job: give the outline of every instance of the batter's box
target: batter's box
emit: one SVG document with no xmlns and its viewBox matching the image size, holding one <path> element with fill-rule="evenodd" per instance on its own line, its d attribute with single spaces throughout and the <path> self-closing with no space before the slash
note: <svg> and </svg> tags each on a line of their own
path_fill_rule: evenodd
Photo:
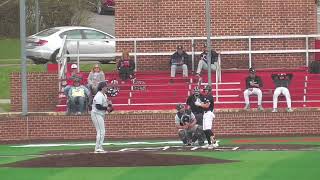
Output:
<svg viewBox="0 0 320 180">
<path fill-rule="evenodd" d="M 113 152 L 158 152 L 169 151 L 173 152 L 180 151 L 217 151 L 235 151 L 239 149 L 239 147 L 219 147 L 212 149 L 202 148 L 199 146 L 165 146 L 161 147 L 150 147 L 132 148 L 126 148 L 115 151 Z"/>
</svg>

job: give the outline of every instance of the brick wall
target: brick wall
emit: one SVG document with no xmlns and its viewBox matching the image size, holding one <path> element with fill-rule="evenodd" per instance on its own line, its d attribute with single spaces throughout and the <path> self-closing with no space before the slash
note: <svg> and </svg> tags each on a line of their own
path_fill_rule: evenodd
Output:
<svg viewBox="0 0 320 180">
<path fill-rule="evenodd" d="M 289 136 L 296 135 L 320 135 L 320 123 L 319 119 L 320 111 L 297 111 L 292 113 L 272 113 L 268 112 L 262 113 L 217 113 L 215 125 L 215 131 L 218 137 L 229 136 L 264 136 L 285 135 Z M 40 116 L 34 116 L 22 117 L 18 116 L 14 117 L 0 117 L 0 141 L 11 140 L 57 140 L 70 139 L 74 140 L 89 139 L 95 139 L 95 130 L 91 121 L 90 116 Z M 107 134 L 107 139 L 139 139 L 162 138 L 178 138 L 174 124 L 174 114 L 170 113 L 160 113 L 154 114 L 141 113 L 139 114 L 112 114 L 108 116 L 106 120 Z"/>
<path fill-rule="evenodd" d="M 31 112 L 55 111 L 55 108 L 57 104 L 58 92 L 58 77 L 56 73 L 46 73 L 41 72 L 37 73 L 27 73 L 28 99 L 28 111 Z M 21 95 L 22 91 L 21 86 L 21 78 L 20 73 L 12 73 L 10 77 L 11 83 L 10 91 L 11 93 L 11 111 L 18 112 L 22 112 L 22 99 Z"/>
<path fill-rule="evenodd" d="M 304 34 L 317 34 L 316 4 L 314 0 L 234 0 L 232 1 L 211 1 L 212 10 L 211 13 L 212 19 L 211 24 L 212 32 L 212 36 L 265 35 Z M 206 37 L 205 20 L 205 1 L 185 0 L 129 0 L 118 0 L 116 7 L 115 28 L 116 38 L 173 37 Z M 304 65 L 305 60 L 305 56 L 295 54 L 293 58 L 291 54 L 287 56 L 274 54 L 272 57 L 256 55 L 253 58 L 256 68 L 265 68 L 280 67 L 289 68 Z M 187 51 L 191 52 L 191 42 L 138 42 L 138 52 L 155 52 L 174 51 L 177 44 L 183 44 Z M 263 47 L 269 49 L 292 49 L 306 46 L 298 40 L 271 40 L 261 39 L 254 42 L 252 48 L 257 50 Z M 211 41 L 214 48 L 221 51 L 240 50 L 248 50 L 248 42 L 241 40 L 236 40 L 224 41 Z M 154 61 L 155 58 L 145 57 L 138 57 L 139 65 L 139 70 L 149 70 L 151 65 L 159 68 L 157 69 L 169 69 L 168 59 L 161 57 Z M 223 57 L 223 68 L 247 68 L 248 57 L 232 55 Z M 133 50 L 133 43 L 128 43 L 118 42 L 117 47 L 118 52 L 124 49 Z M 269 61 L 272 60 L 273 64 L 267 64 L 263 61 Z M 198 50 L 201 42 L 195 42 Z"/>
</svg>

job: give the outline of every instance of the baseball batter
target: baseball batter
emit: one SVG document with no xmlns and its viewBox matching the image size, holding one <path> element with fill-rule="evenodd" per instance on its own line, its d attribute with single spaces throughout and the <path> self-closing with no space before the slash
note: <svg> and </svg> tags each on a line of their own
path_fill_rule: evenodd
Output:
<svg viewBox="0 0 320 180">
<path fill-rule="evenodd" d="M 91 115 L 91 118 L 94 125 L 96 129 L 97 134 L 96 137 L 96 144 L 94 153 L 105 153 L 105 151 L 102 146 L 104 141 L 105 135 L 105 125 L 104 121 L 106 113 L 106 112 L 110 112 L 113 110 L 111 102 L 108 101 L 106 93 L 107 93 L 107 83 L 105 82 L 100 82 L 98 86 L 98 91 L 93 100 Z"/>
<path fill-rule="evenodd" d="M 215 116 L 214 111 L 214 99 L 212 95 L 212 90 L 211 86 L 207 85 L 205 88 L 204 102 L 196 103 L 196 105 L 202 108 L 203 108 L 204 112 L 203 117 L 203 130 L 205 135 L 208 142 L 209 143 L 201 147 L 204 148 L 212 149 L 215 148 L 219 146 L 218 142 L 215 138 L 215 136 L 212 130 L 214 120 Z"/>
</svg>

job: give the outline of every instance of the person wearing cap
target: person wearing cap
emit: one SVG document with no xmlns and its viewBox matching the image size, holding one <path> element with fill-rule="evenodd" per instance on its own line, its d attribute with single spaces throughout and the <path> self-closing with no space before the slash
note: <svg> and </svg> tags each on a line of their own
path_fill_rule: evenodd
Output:
<svg viewBox="0 0 320 180">
<path fill-rule="evenodd" d="M 273 95 L 273 108 L 272 112 L 278 112 L 277 106 L 278 102 L 278 97 L 281 93 L 282 94 L 286 97 L 287 107 L 287 112 L 291 112 L 293 111 L 291 107 L 291 98 L 290 93 L 288 88 L 293 77 L 293 75 L 291 74 L 282 73 L 278 74 L 272 74 L 272 76 L 271 76 L 276 88 Z"/>
<path fill-rule="evenodd" d="M 175 122 L 179 137 L 183 143 L 183 144 L 188 146 L 193 145 L 198 140 L 199 146 L 203 145 L 203 141 L 200 137 L 203 132 L 201 126 L 200 126 L 196 124 L 196 120 L 194 114 L 182 104 L 178 104 L 176 107 L 177 112 L 175 116 Z"/>
<path fill-rule="evenodd" d="M 249 71 L 249 75 L 246 79 L 246 89 L 243 94 L 244 94 L 245 104 L 244 110 L 248 110 L 250 109 L 249 96 L 252 95 L 257 95 L 258 97 L 258 109 L 259 111 L 263 111 L 264 110 L 262 106 L 262 92 L 260 88 L 264 87 L 263 86 L 263 83 L 261 78 L 260 77 L 256 75 L 256 71 L 254 68 L 250 68 Z"/>
<path fill-rule="evenodd" d="M 83 74 L 80 72 L 78 72 L 78 65 L 76 64 L 72 64 L 71 67 L 71 71 L 66 73 L 66 75 L 67 85 L 71 85 L 73 84 L 73 80 L 76 79 L 81 79 L 80 84 L 85 85 L 84 79 L 83 78 Z"/>
<path fill-rule="evenodd" d="M 196 73 L 197 76 L 200 77 L 202 69 L 208 70 L 208 63 L 207 56 L 208 52 L 207 49 L 207 45 L 205 42 L 203 45 L 203 51 L 200 55 L 200 59 L 198 65 Z M 212 49 L 211 52 L 211 70 L 214 71 L 217 69 L 218 52 Z"/>
<path fill-rule="evenodd" d="M 73 86 L 70 87 L 68 91 L 68 112 L 66 113 L 70 113 L 71 112 L 73 114 L 80 115 L 86 112 L 86 104 L 88 103 L 88 99 L 90 95 L 90 93 L 88 89 L 84 86 L 80 84 L 81 80 L 80 78 L 74 78 L 73 81 Z"/>
<path fill-rule="evenodd" d="M 105 81 L 105 75 L 103 71 L 101 69 L 99 65 L 100 64 L 95 64 L 90 73 L 89 72 L 88 81 L 88 86 L 90 90 L 92 95 L 95 95 L 97 93 L 97 89 L 99 82 Z"/>
<path fill-rule="evenodd" d="M 103 149 L 103 144 L 106 130 L 105 129 L 105 124 L 104 120 L 105 120 L 106 113 L 109 113 L 113 111 L 112 103 L 108 99 L 106 94 L 108 90 L 107 83 L 105 81 L 98 83 L 98 91 L 93 100 L 92 107 L 91 115 L 91 119 L 96 130 L 96 143 L 94 153 L 103 153 L 107 152 Z"/>
<path fill-rule="evenodd" d="M 176 74 L 176 69 L 178 68 L 182 68 L 183 72 L 183 77 L 188 77 L 188 70 L 189 58 L 188 54 L 184 51 L 182 46 L 180 45 L 177 46 L 177 51 L 172 55 L 170 60 L 171 72 L 171 78 L 174 78 Z"/>
</svg>

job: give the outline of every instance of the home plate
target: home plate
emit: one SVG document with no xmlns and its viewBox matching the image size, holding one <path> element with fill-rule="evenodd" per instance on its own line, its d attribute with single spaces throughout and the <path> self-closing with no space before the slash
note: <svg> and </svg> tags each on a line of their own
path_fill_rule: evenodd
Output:
<svg viewBox="0 0 320 180">
<path fill-rule="evenodd" d="M 197 148 L 201 148 L 199 147 L 195 146 L 197 147 L 193 147 L 189 150 L 193 151 L 199 149 Z"/>
</svg>

